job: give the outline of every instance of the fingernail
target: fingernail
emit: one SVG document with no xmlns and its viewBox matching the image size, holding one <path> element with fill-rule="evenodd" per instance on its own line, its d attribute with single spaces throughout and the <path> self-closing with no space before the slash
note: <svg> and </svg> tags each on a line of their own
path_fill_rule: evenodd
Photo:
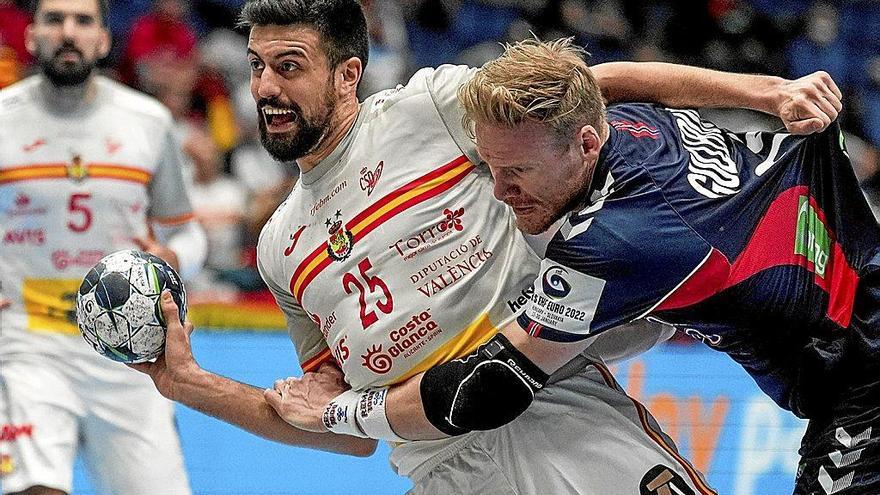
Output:
<svg viewBox="0 0 880 495">
<path fill-rule="evenodd" d="M 169 290 L 164 290 L 162 294 L 162 298 L 164 302 L 170 302 L 171 300 L 171 295 Z"/>
</svg>

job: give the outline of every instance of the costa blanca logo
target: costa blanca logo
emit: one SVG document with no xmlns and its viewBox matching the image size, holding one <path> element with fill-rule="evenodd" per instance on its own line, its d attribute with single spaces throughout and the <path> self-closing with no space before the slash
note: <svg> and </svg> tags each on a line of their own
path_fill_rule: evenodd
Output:
<svg viewBox="0 0 880 495">
<path fill-rule="evenodd" d="M 336 213 L 336 220 L 327 219 L 325 223 L 328 228 L 329 238 L 327 242 L 327 251 L 330 257 L 338 262 L 347 259 L 351 253 L 354 242 L 353 235 L 350 230 L 345 229 L 343 223 L 339 218 L 342 214 L 338 209 Z"/>
<path fill-rule="evenodd" d="M 390 371 L 393 365 L 393 361 L 390 356 L 382 352 L 384 347 L 380 344 L 378 345 L 374 345 L 367 349 L 366 354 L 361 355 L 363 361 L 362 365 L 371 371 L 378 374 L 384 374 Z"/>
<path fill-rule="evenodd" d="M 371 195 L 381 176 L 384 166 L 384 161 L 380 161 L 374 170 L 370 170 L 366 167 L 363 167 L 360 172 L 361 176 L 359 182 L 360 188 L 367 193 L 368 198 Z"/>
<path fill-rule="evenodd" d="M 567 274 L 567 270 L 559 266 L 555 266 L 548 269 L 544 274 L 542 278 L 542 288 L 545 294 L 554 299 L 561 299 L 567 296 L 571 290 L 571 285 L 563 276 Z"/>
</svg>

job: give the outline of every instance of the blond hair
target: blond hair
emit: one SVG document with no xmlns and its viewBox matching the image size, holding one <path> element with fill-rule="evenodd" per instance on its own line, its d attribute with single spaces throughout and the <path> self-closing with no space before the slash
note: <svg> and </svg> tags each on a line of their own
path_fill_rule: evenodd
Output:
<svg viewBox="0 0 880 495">
<path fill-rule="evenodd" d="M 459 89 L 458 96 L 465 109 L 464 126 L 470 130 L 474 121 L 513 128 L 527 121 L 546 124 L 561 136 L 588 123 L 599 130 L 605 118 L 604 102 L 596 80 L 584 60 L 585 50 L 573 44 L 571 37 L 547 42 L 531 39 L 505 45 L 504 53 L 500 57 L 485 64 L 472 78 Z"/>
</svg>

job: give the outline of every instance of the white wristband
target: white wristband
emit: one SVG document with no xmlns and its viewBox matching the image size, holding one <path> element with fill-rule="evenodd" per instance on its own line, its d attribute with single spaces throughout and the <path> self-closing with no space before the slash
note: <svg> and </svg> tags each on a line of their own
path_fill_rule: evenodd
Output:
<svg viewBox="0 0 880 495">
<path fill-rule="evenodd" d="M 388 387 L 368 389 L 361 393 L 356 414 L 356 421 L 361 430 L 370 438 L 398 442 L 403 442 L 407 440 L 399 436 L 393 431 L 387 418 L 386 409 L 386 402 L 388 391 Z"/>
<path fill-rule="evenodd" d="M 361 392 L 357 392 L 350 390 L 344 392 L 329 402 L 324 411 L 322 418 L 323 423 L 330 432 L 360 437 L 399 442 L 407 441 L 392 431 L 385 409 L 388 387 L 367 389 Z"/>
<path fill-rule="evenodd" d="M 344 434 L 364 438 L 368 437 L 358 426 L 356 420 L 356 412 L 361 394 L 351 390 L 347 390 L 330 401 L 326 407 L 322 415 L 322 421 L 325 427 L 331 432 L 338 434 Z"/>
</svg>

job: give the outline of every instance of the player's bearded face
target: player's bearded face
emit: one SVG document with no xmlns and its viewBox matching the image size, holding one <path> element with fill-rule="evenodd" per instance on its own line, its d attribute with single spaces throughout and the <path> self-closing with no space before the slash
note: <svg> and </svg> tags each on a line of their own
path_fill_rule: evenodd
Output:
<svg viewBox="0 0 880 495">
<path fill-rule="evenodd" d="M 261 98 L 258 102 L 258 118 L 261 140 L 264 147 L 276 160 L 288 162 L 301 158 L 316 148 L 330 125 L 332 116 L 336 106 L 336 101 L 331 80 L 327 81 L 325 89 L 317 95 L 320 101 L 312 105 L 312 110 L 308 113 L 299 105 L 293 101 L 286 102 L 281 98 Z M 269 128 L 288 127 L 286 131 L 276 132 Z"/>
<path fill-rule="evenodd" d="M 61 46 L 54 50 L 48 47 L 42 47 L 38 51 L 37 57 L 43 72 L 47 79 L 57 86 L 76 86 L 85 82 L 96 66 L 97 60 L 88 58 L 77 48 L 73 42 L 68 40 Z"/>
<path fill-rule="evenodd" d="M 82 84 L 89 78 L 98 61 L 107 54 L 110 48 L 110 37 L 102 22 L 98 2 L 94 0 L 42 0 L 34 17 L 34 23 L 28 27 L 26 34 L 26 44 L 28 49 L 37 59 L 46 78 L 56 86 L 74 86 Z"/>
</svg>

